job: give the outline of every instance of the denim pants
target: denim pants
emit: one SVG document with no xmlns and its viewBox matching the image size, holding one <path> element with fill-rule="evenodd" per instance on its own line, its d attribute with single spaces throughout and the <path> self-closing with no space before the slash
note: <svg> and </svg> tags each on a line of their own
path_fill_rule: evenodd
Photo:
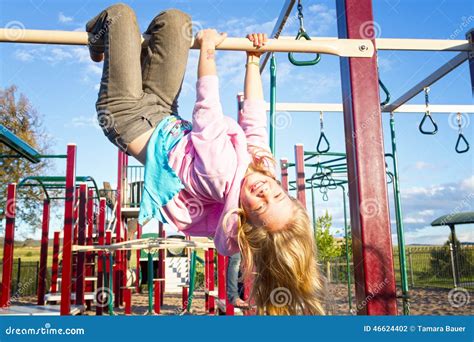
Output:
<svg viewBox="0 0 474 342">
<path fill-rule="evenodd" d="M 100 13 L 86 24 L 86 30 L 89 34 L 89 50 L 98 53 L 104 53 L 103 72 L 96 107 L 99 123 L 108 139 L 125 152 L 129 143 L 142 134 L 154 128 L 166 116 L 178 113 L 178 98 L 184 77 L 192 35 L 192 26 L 190 16 L 178 10 L 172 9 L 160 13 L 151 22 L 145 32 L 149 37 L 147 44 L 142 44 L 135 14 L 129 6 L 122 4 L 117 4 L 109 7 Z"/>
<path fill-rule="evenodd" d="M 229 301 L 233 304 L 235 304 L 236 299 L 241 297 L 240 296 L 239 284 L 240 272 L 241 257 L 240 253 L 236 253 L 229 257 L 227 272 L 227 297 Z"/>
</svg>

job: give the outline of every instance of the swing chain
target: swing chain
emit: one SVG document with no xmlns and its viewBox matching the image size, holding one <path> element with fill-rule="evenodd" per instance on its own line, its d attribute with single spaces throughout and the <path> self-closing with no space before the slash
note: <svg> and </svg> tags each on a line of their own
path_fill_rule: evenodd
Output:
<svg viewBox="0 0 474 342">
<path fill-rule="evenodd" d="M 323 113 L 324 112 L 320 111 L 320 125 L 321 131 L 320 136 L 317 143 L 317 148 L 316 148 L 318 153 L 325 153 L 329 151 L 330 149 L 330 144 L 324 132 L 324 122 Z M 323 148 L 323 144 L 327 145 Z"/>
<path fill-rule="evenodd" d="M 425 113 L 422 120 L 419 125 L 419 131 L 423 134 L 429 135 L 433 135 L 437 133 L 438 129 L 437 125 L 434 121 L 431 115 L 429 104 L 429 96 L 430 88 L 426 87 L 422 90 L 424 90 L 425 102 Z M 427 117 L 431 123 L 433 127 L 434 128 L 430 131 L 424 129 L 423 126 Z"/>
<path fill-rule="evenodd" d="M 297 7 L 299 23 L 299 29 L 297 34 L 295 40 L 300 40 L 302 37 L 306 40 L 311 40 L 310 36 L 309 36 L 305 30 L 304 25 L 303 5 L 301 0 L 299 0 Z M 310 66 L 315 65 L 319 62 L 321 58 L 320 54 L 316 53 L 314 60 L 300 61 L 295 59 L 293 52 L 289 52 L 288 55 L 289 60 L 293 65 L 298 66 Z"/>
<path fill-rule="evenodd" d="M 458 128 L 458 138 L 456 142 L 455 149 L 456 152 L 461 154 L 466 152 L 470 150 L 470 146 L 467 140 L 463 134 L 462 127 L 462 113 L 458 112 L 456 117 Z M 461 142 L 464 142 L 465 146 L 463 149 L 460 148 Z"/>
<path fill-rule="evenodd" d="M 300 26 L 299 31 L 301 32 L 305 32 L 304 25 L 303 4 L 302 6 L 301 0 L 299 0 L 298 3 L 297 7 L 298 15 L 299 24 Z"/>
<path fill-rule="evenodd" d="M 460 136 L 463 132 L 462 131 L 462 116 L 460 112 L 458 112 L 456 116 L 457 123 L 458 127 L 458 133 Z"/>
<path fill-rule="evenodd" d="M 324 112 L 320 111 L 320 129 L 323 134 L 324 131 L 324 122 L 323 113 Z"/>
</svg>

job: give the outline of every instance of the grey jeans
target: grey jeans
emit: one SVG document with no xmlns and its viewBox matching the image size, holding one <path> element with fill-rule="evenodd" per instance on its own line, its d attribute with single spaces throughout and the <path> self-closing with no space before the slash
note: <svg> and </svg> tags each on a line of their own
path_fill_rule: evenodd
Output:
<svg viewBox="0 0 474 342">
<path fill-rule="evenodd" d="M 115 4 L 100 13 L 86 24 L 86 30 L 89 34 L 89 49 L 97 53 L 104 53 L 104 62 L 100 88 L 96 105 L 99 123 L 108 139 L 125 152 L 129 143 L 142 134 L 154 128 L 165 116 L 178 114 L 178 98 L 184 77 L 192 35 L 192 26 L 190 16 L 176 9 L 171 9 L 160 13 L 151 22 L 145 32 L 150 38 L 147 44 L 142 44 L 135 14 L 129 6 L 122 4 Z"/>
<path fill-rule="evenodd" d="M 227 297 L 231 304 L 235 305 L 236 299 L 241 297 L 241 288 L 239 286 L 240 272 L 241 256 L 240 252 L 230 256 L 227 271 Z"/>
</svg>

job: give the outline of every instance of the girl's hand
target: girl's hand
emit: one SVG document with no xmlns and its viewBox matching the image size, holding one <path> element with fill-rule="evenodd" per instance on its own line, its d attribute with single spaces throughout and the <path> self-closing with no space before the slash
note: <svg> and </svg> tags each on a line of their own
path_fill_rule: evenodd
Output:
<svg viewBox="0 0 474 342">
<path fill-rule="evenodd" d="M 254 33 L 246 35 L 248 36 L 246 37 L 252 42 L 254 47 L 259 48 L 265 45 L 266 44 L 268 39 L 266 34 L 264 33 Z M 260 57 L 263 53 L 264 52 L 254 51 L 247 51 L 247 56 L 251 56 Z"/>
<path fill-rule="evenodd" d="M 224 41 L 227 36 L 227 33 L 218 33 L 217 30 L 213 29 L 206 29 L 199 31 L 196 35 L 196 40 L 201 46 L 205 43 L 211 44 L 214 47 L 216 47 Z"/>
</svg>

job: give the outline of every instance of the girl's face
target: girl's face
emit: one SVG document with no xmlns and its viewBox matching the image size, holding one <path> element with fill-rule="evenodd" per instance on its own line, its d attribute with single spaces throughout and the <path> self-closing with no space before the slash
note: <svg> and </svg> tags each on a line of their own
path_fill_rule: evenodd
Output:
<svg viewBox="0 0 474 342">
<path fill-rule="evenodd" d="M 240 194 L 240 200 L 243 207 L 248 216 L 250 223 L 257 225 L 265 225 L 270 231 L 275 231 L 283 228 L 291 218 L 293 214 L 294 205 L 291 199 L 279 184 L 272 178 L 258 172 L 254 172 L 247 175 L 242 182 Z"/>
</svg>

